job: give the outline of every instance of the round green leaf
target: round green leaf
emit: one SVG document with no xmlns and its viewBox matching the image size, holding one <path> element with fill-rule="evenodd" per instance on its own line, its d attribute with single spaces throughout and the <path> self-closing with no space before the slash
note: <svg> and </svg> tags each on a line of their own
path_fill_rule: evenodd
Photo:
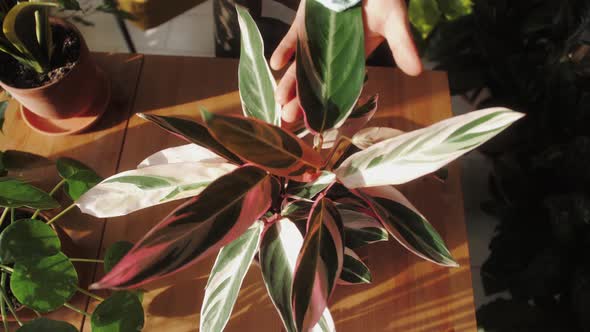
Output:
<svg viewBox="0 0 590 332">
<path fill-rule="evenodd" d="M 76 328 L 70 324 L 66 322 L 52 320 L 47 318 L 38 318 L 34 320 L 26 323 L 16 331 L 19 332 L 79 332 Z"/>
<path fill-rule="evenodd" d="M 20 180 L 14 179 L 0 179 L 0 206 L 4 207 L 13 208 L 28 207 L 34 209 L 42 209 L 40 210 L 53 209 L 59 207 L 59 203 L 49 195 L 43 191 L 35 187 Z"/>
<path fill-rule="evenodd" d="M 47 312 L 52 311 L 60 307 L 70 299 L 75 294 L 78 283 L 78 275 L 73 265 L 67 257 L 61 252 L 56 255 L 36 260 L 17 262 L 14 266 L 14 272 L 11 277 L 10 286 L 13 293 L 19 302 L 30 308 L 34 309 L 41 312 Z"/>
<path fill-rule="evenodd" d="M 61 250 L 61 244 L 57 235 L 51 227 L 39 220 L 23 219 L 8 226 L 0 235 L 0 261 L 5 264 L 12 263 L 16 261 L 37 259 L 43 257 L 56 255 Z"/>
<path fill-rule="evenodd" d="M 91 320 L 92 332 L 128 332 L 141 331 L 144 324 L 144 312 L 141 304 L 137 296 L 130 292 L 117 292 L 98 305 L 92 315 Z"/>
<path fill-rule="evenodd" d="M 105 254 L 104 261 L 104 267 L 105 273 L 110 272 L 115 265 L 130 251 L 133 246 L 133 244 L 129 242 L 125 241 L 120 241 L 111 245 L 107 250 Z"/>
<path fill-rule="evenodd" d="M 94 171 L 84 164 L 76 160 L 69 158 L 59 158 L 56 162 L 56 167 L 60 176 L 66 181 L 65 190 L 66 192 L 72 200 L 76 200 L 87 191 L 102 181 L 102 178 Z"/>
</svg>

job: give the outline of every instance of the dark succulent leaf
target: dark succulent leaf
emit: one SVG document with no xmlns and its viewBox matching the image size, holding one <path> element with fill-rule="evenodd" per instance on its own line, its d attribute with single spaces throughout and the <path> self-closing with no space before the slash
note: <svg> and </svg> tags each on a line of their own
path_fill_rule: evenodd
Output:
<svg viewBox="0 0 590 332">
<path fill-rule="evenodd" d="M 39 209 L 43 210 L 52 209 L 59 207 L 59 203 L 49 195 L 41 190 L 20 180 L 14 179 L 0 179 L 0 206 L 4 207 L 13 208 L 28 207 L 34 209 Z"/>
<path fill-rule="evenodd" d="M 293 282 L 292 303 L 294 320 L 298 330 L 303 331 L 313 327 L 319 322 L 342 271 L 344 251 L 342 221 L 337 210 L 331 201 L 324 197 L 320 197 L 314 205 L 308 219 L 307 232 L 297 260 Z"/>
<path fill-rule="evenodd" d="M 99 304 L 92 314 L 91 320 L 92 332 L 138 332 L 142 330 L 144 325 L 144 313 L 142 305 L 137 296 L 131 292 L 120 291 L 115 293 Z"/>
<path fill-rule="evenodd" d="M 293 134 L 279 127 L 271 125 L 259 120 L 254 119 L 220 115 L 201 110 L 202 117 L 212 135 L 227 148 L 242 158 L 270 172 L 275 175 L 287 177 L 297 181 L 305 182 L 314 180 L 319 174 L 319 169 L 323 163 L 322 158 L 319 153 L 314 150 Z"/>
<path fill-rule="evenodd" d="M 78 283 L 78 275 L 73 265 L 68 258 L 62 252 L 56 255 L 47 257 L 37 260 L 25 260 L 17 262 L 14 266 L 14 273 L 11 275 L 10 286 L 12 292 L 18 301 L 28 307 L 43 313 L 55 310 L 63 305 L 75 294 Z"/>
<path fill-rule="evenodd" d="M 336 12 L 329 9 L 316 0 L 305 1 L 305 12 L 311 14 L 305 15 L 305 31 L 300 32 L 297 53 L 297 87 L 301 105 L 304 111 L 306 125 L 308 129 L 320 133 L 332 128 L 341 126 L 351 113 L 360 95 L 365 76 L 364 33 L 361 6 L 356 6 L 341 12 Z"/>
<path fill-rule="evenodd" d="M 69 197 L 74 201 L 81 197 L 85 193 L 103 180 L 98 174 L 90 168 L 79 161 L 69 158 L 60 158 L 56 161 L 56 165 L 59 175 L 66 181 L 65 190 Z"/>
<path fill-rule="evenodd" d="M 18 332 L 78 332 L 78 329 L 66 322 L 52 320 L 47 318 L 41 317 L 42 318 L 37 318 L 29 322 L 27 322 L 16 331 Z"/>
<path fill-rule="evenodd" d="M 153 280 L 161 278 L 186 268 L 231 242 L 245 232 L 253 223 L 267 212 L 271 204 L 271 179 L 269 174 L 262 170 L 253 166 L 245 166 L 214 181 L 197 197 L 190 200 L 179 207 L 157 225 L 129 251 L 127 255 L 102 279 L 91 287 L 96 288 L 127 288 L 136 287 Z"/>
<path fill-rule="evenodd" d="M 118 262 L 133 248 L 133 243 L 126 241 L 118 241 L 109 246 L 105 254 L 104 259 L 104 272 L 109 273 Z"/>
<path fill-rule="evenodd" d="M 54 230 L 43 221 L 25 219 L 16 221 L 4 229 L 0 235 L 0 261 L 4 264 L 8 264 L 25 260 L 32 260 L 58 254 L 61 248 L 61 243 Z"/>
<path fill-rule="evenodd" d="M 196 122 L 178 118 L 154 115 L 143 113 L 137 115 L 154 123 L 160 127 L 187 141 L 204 147 L 236 164 L 242 164 L 241 159 L 227 149 L 222 145 L 211 135 L 206 127 Z"/>
</svg>

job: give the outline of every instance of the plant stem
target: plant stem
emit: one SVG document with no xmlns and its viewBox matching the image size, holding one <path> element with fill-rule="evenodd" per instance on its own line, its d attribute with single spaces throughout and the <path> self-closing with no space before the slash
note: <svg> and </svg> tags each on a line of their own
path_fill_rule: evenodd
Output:
<svg viewBox="0 0 590 332">
<path fill-rule="evenodd" d="M 62 179 L 49 193 L 50 196 L 53 196 L 57 190 L 63 186 L 66 182 L 66 180 L 64 179 Z M 36 219 L 39 214 L 41 210 L 39 209 L 37 209 L 31 218 L 32 219 Z"/>
<path fill-rule="evenodd" d="M 0 301 L 0 312 L 2 317 L 4 329 L 5 332 L 8 332 L 9 330 L 7 319 L 5 304 L 3 298 L 1 298 Z M 3 272 L 1 275 L 0 287 L 5 288 L 6 280 L 6 274 Z"/>
<path fill-rule="evenodd" d="M 9 273 L 13 273 L 14 271 L 14 269 L 8 266 L 1 264 L 0 265 L 0 269 L 6 270 Z"/>
<path fill-rule="evenodd" d="M 88 296 L 98 301 L 104 301 L 104 298 L 101 297 L 83 289 L 79 287 L 76 287 L 79 292 Z"/>
<path fill-rule="evenodd" d="M 5 208 L 0 217 L 0 226 L 1 226 L 3 222 L 6 217 L 7 213 L 8 215 L 9 208 Z"/>
<path fill-rule="evenodd" d="M 65 307 L 80 314 L 84 315 L 88 317 L 91 317 L 91 315 L 87 312 L 83 310 L 77 308 L 68 303 L 65 303 L 64 306 Z"/>
<path fill-rule="evenodd" d="M 4 288 L 0 287 L 0 294 L 3 299 L 7 305 L 9 310 L 14 317 L 18 324 L 21 326 L 23 325 L 15 311 L 14 308 L 10 302 Z"/>
<path fill-rule="evenodd" d="M 47 222 L 47 225 L 50 225 L 60 218 L 76 206 L 75 203 L 72 203 L 72 204 L 62 211 L 57 215 L 53 218 Z"/>
<path fill-rule="evenodd" d="M 34 310 L 33 310 L 36 315 L 38 318 L 42 317 L 42 316 L 38 311 Z"/>
<path fill-rule="evenodd" d="M 14 223 L 15 219 L 15 209 L 13 208 L 10 209 L 11 215 L 11 223 Z"/>
<path fill-rule="evenodd" d="M 70 258 L 70 261 L 74 262 L 78 262 L 95 263 L 100 263 L 104 264 L 104 260 L 93 259 L 75 258 Z"/>
</svg>

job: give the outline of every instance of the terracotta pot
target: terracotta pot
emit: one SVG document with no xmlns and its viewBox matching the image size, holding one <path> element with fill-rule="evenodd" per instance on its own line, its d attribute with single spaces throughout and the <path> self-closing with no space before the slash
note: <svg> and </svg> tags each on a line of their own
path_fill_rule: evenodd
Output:
<svg viewBox="0 0 590 332">
<path fill-rule="evenodd" d="M 105 76 L 99 74 L 99 70 L 91 57 L 84 39 L 78 30 L 72 24 L 57 18 L 50 18 L 51 24 L 62 26 L 75 32 L 80 40 L 80 54 L 77 62 L 72 69 L 59 80 L 36 88 L 23 89 L 13 87 L 1 81 L 0 86 L 7 91 L 25 107 L 40 117 L 48 119 L 63 119 L 75 117 L 86 113 L 95 105 L 101 105 L 106 102 L 95 99 L 111 95 L 105 89 L 110 88 Z"/>
</svg>

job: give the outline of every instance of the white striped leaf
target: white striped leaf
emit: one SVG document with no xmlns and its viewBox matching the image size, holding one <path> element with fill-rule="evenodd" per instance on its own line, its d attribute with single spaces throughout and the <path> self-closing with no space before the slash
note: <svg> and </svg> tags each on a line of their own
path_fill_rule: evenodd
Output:
<svg viewBox="0 0 590 332">
<path fill-rule="evenodd" d="M 159 279 L 190 267 L 209 255 L 217 252 L 247 231 L 255 222 L 267 212 L 271 205 L 272 181 L 268 173 L 253 166 L 243 166 L 211 183 L 200 195 L 182 204 L 150 230 L 117 264 L 114 268 L 99 281 L 91 286 L 94 289 L 122 289 L 135 288 L 151 281 Z"/>
<path fill-rule="evenodd" d="M 335 181 L 335 177 L 334 173 L 327 171 L 322 171 L 320 176 L 315 180 L 311 182 L 303 183 L 296 182 L 293 186 L 290 182 L 290 185 L 288 189 L 288 193 L 293 196 L 303 199 L 311 199 L 321 192 L 329 186 Z"/>
<path fill-rule="evenodd" d="M 303 238 L 300 232 L 293 222 L 286 218 L 284 218 L 269 226 L 264 232 L 260 246 L 260 265 L 263 279 L 270 297 L 282 320 L 287 332 L 297 332 L 296 327 L 293 317 L 291 300 L 292 292 L 293 277 L 297 260 L 298 254 L 303 244 Z M 320 321 L 313 329 L 314 332 L 331 332 L 335 331 L 334 323 L 328 309 L 326 308 Z"/>
<path fill-rule="evenodd" d="M 148 157 L 139 164 L 137 168 L 144 168 L 150 166 L 188 162 L 226 162 L 227 160 L 214 153 L 208 149 L 195 144 L 188 144 L 180 146 L 174 147 L 162 150 Z"/>
<path fill-rule="evenodd" d="M 368 267 L 364 263 L 361 259 L 353 250 L 349 248 L 345 248 L 344 254 L 343 267 L 338 283 L 344 285 L 363 284 L 367 284 L 371 283 L 372 279 L 370 271 Z"/>
<path fill-rule="evenodd" d="M 361 7 L 357 6 L 341 12 L 336 12 L 329 9 L 316 0 L 306 0 L 305 5 L 305 29 L 300 29 L 297 53 L 297 89 L 301 105 L 304 111 L 306 127 L 313 132 L 322 133 L 328 129 L 340 127 L 351 113 L 360 95 L 365 75 L 364 33 Z"/>
<path fill-rule="evenodd" d="M 380 187 L 364 188 L 358 191 L 359 196 L 364 199 L 387 230 L 396 240 L 406 248 L 418 256 L 422 258 L 443 266 L 457 267 L 458 265 L 447 248 L 442 238 L 439 234 L 423 215 L 412 205 L 404 195 L 392 186 L 384 186 Z"/>
<path fill-rule="evenodd" d="M 293 281 L 292 304 L 294 317 L 297 330 L 304 331 L 314 326 L 320 321 L 321 317 L 334 290 L 342 269 L 344 251 L 342 222 L 337 210 L 331 201 L 324 197 L 320 197 L 312 208 L 307 225 L 307 231 L 304 242 L 298 257 Z"/>
<path fill-rule="evenodd" d="M 263 223 L 259 221 L 253 224 L 245 233 L 221 249 L 211 271 L 205 291 L 205 297 L 201 308 L 200 327 L 200 331 L 205 332 L 212 332 L 223 331 L 230 317 L 241 287 L 244 278 L 258 249 L 260 237 L 263 227 Z"/>
<path fill-rule="evenodd" d="M 404 133 L 403 131 L 397 129 L 385 127 L 369 127 L 361 130 L 356 133 L 352 138 L 352 143 L 359 148 L 364 150 L 368 148 L 373 145 L 383 141 L 400 135 Z"/>
<path fill-rule="evenodd" d="M 214 180 L 234 170 L 237 166 L 224 162 L 187 162 L 181 163 L 156 165 L 120 173 L 105 180 L 88 191 L 75 202 L 82 212 L 101 218 L 120 216 L 128 214 L 141 209 L 171 201 L 198 195 Z"/>
<path fill-rule="evenodd" d="M 372 217 L 366 214 L 348 209 L 344 209 L 337 207 L 343 221 L 345 237 L 346 247 L 353 249 L 374 243 L 388 240 L 388 234 L 387 230 L 383 228 L 379 221 Z"/>
<path fill-rule="evenodd" d="M 448 119 L 428 127 L 391 138 L 374 145 L 347 158 L 335 172 L 342 183 L 349 188 L 354 188 L 406 183 L 417 178 L 435 171 L 464 154 L 476 148 L 502 131 L 524 115 L 504 108 L 492 108 L 473 112 Z"/>
<path fill-rule="evenodd" d="M 237 5 L 236 7 L 241 34 L 241 50 L 239 66 L 239 91 L 243 109 L 245 116 L 257 118 L 273 125 L 280 126 L 280 106 L 275 100 L 275 95 L 276 83 L 264 56 L 264 45 L 262 37 L 257 27 L 255 22 L 250 15 L 247 8 Z"/>
</svg>

